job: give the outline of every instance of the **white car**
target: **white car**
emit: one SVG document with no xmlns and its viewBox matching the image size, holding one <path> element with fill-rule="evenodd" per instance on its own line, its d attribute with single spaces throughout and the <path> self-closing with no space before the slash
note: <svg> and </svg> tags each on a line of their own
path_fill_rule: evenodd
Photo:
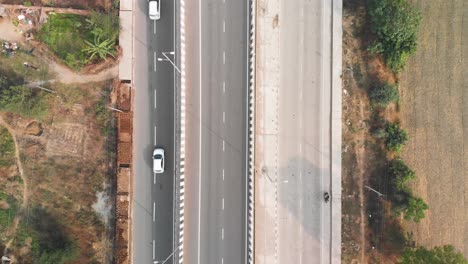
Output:
<svg viewBox="0 0 468 264">
<path fill-rule="evenodd" d="M 160 148 L 156 148 L 153 152 L 153 169 L 154 173 L 163 173 L 164 171 L 164 158 L 165 160 L 164 154 L 164 150 Z"/>
<path fill-rule="evenodd" d="M 160 18 L 160 0 L 150 0 L 149 3 L 149 18 L 152 20 L 159 20 Z"/>
</svg>

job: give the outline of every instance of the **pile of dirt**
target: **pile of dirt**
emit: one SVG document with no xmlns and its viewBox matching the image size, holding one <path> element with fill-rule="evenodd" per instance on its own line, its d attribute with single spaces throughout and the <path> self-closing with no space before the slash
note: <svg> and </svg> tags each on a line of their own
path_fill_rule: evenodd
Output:
<svg viewBox="0 0 468 264">
<path fill-rule="evenodd" d="M 42 124 L 36 121 L 31 121 L 26 127 L 24 131 L 24 134 L 28 135 L 37 136 L 41 136 L 43 132 Z"/>
</svg>

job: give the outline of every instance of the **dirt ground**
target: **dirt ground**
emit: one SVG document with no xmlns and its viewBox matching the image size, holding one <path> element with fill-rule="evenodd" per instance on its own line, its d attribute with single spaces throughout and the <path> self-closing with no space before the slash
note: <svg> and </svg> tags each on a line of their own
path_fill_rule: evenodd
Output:
<svg viewBox="0 0 468 264">
<path fill-rule="evenodd" d="M 86 9 L 93 9 L 108 10 L 116 0 L 29 0 L 30 3 L 35 6 L 43 6 L 60 7 L 65 8 Z M 20 5 L 25 3 L 25 0 L 0 0 L 0 4 L 11 4 Z"/>
<path fill-rule="evenodd" d="M 410 139 L 403 153 L 403 157 L 416 173 L 418 179 L 413 186 L 417 191 L 417 195 L 425 199 L 429 206 L 428 215 L 417 225 L 409 225 L 417 242 L 423 245 L 430 246 L 452 244 L 468 258 L 468 181 L 467 177 L 468 167 L 468 99 L 466 95 L 467 90 L 468 48 L 468 6 L 465 1 L 435 1 L 411 0 L 411 2 L 421 10 L 423 18 L 420 31 L 417 52 L 410 60 L 407 69 L 401 74 L 402 100 L 401 104 L 402 124 L 408 130 Z"/>
<path fill-rule="evenodd" d="M 387 154 L 383 149 L 381 143 L 377 142 L 370 132 L 374 123 L 374 112 L 369 102 L 367 94 L 368 90 L 379 81 L 395 82 L 394 75 L 388 72 L 379 57 L 366 52 L 368 33 L 365 24 L 365 11 L 364 6 L 365 0 L 355 0 L 344 2 L 343 29 L 343 147 L 342 159 L 343 163 L 342 182 L 343 187 L 342 204 L 342 263 L 396 263 L 401 241 L 392 238 L 401 234 L 399 221 L 389 221 L 389 208 L 387 203 L 365 186 L 372 186 L 379 191 L 385 192 L 386 185 L 377 181 L 386 171 Z M 398 107 L 392 103 L 380 116 L 392 122 L 398 119 L 397 111 Z"/>
<path fill-rule="evenodd" d="M 9 229 L 0 245 L 0 251 L 4 253 L 5 243 L 10 242 L 7 253 L 17 263 L 32 263 L 31 253 L 41 239 L 40 235 L 31 235 L 27 230 L 34 227 L 38 216 L 48 220 L 39 226 L 44 234 L 58 234 L 70 241 L 76 249 L 76 258 L 69 263 L 109 263 L 112 250 L 113 224 L 112 218 L 113 203 L 111 186 L 115 177 L 115 139 L 113 134 L 115 123 L 103 127 L 103 122 L 114 115 L 104 107 L 116 96 L 103 91 L 112 89 L 115 83 L 111 79 L 115 77 L 115 66 L 94 74 L 73 73 L 67 68 L 57 63 L 52 65 L 40 52 L 31 53 L 19 52 L 11 57 L 0 55 L 0 70 L 7 72 L 14 72 L 29 82 L 35 83 L 45 80 L 53 80 L 43 85 L 56 92 L 49 101 L 48 114 L 41 120 L 35 120 L 4 112 L 0 114 L 12 130 L 17 142 L 23 173 L 19 171 L 18 161 L 15 165 L 0 166 L 0 185 L 3 191 L 1 196 L 0 207 L 5 212 L 16 212 L 18 223 L 9 224 Z M 17 41 L 22 50 L 31 50 L 31 44 L 26 42 L 17 28 L 11 26 L 11 21 L 1 19 L 0 24 L 1 40 Z M 108 98 L 101 107 L 110 117 L 98 118 L 97 110 L 102 98 Z M 38 66 L 39 70 L 32 71 L 23 66 L 24 61 Z M 10 202 L 6 204 L 3 199 L 6 194 Z M 27 193 L 27 204 L 21 205 L 24 199 Z M 10 216 L 7 220 L 11 223 L 14 216 Z M 3 232 L 6 227 L 0 227 Z"/>
</svg>

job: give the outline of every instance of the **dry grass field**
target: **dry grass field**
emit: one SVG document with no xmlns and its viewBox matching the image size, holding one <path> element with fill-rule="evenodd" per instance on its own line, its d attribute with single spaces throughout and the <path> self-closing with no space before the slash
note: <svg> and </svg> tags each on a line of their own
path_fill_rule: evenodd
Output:
<svg viewBox="0 0 468 264">
<path fill-rule="evenodd" d="M 410 139 L 402 155 L 409 165 L 416 171 L 417 179 L 413 186 L 417 194 L 425 199 L 430 207 L 427 216 L 418 224 L 409 224 L 410 230 L 414 231 L 414 239 L 421 245 L 431 246 L 451 244 L 468 256 L 468 177 L 468 97 L 466 97 L 468 89 L 468 76 L 466 72 L 468 68 L 468 5 L 467 1 L 421 0 L 412 0 L 411 2 L 421 10 L 423 19 L 419 36 L 418 51 L 410 60 L 406 70 L 400 75 L 400 89 L 402 93 L 401 108 L 402 125 L 408 130 Z"/>
</svg>

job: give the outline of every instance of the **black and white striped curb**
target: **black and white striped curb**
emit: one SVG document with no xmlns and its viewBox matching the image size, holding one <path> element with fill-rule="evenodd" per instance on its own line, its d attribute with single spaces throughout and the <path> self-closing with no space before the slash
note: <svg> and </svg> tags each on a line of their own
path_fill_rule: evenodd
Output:
<svg viewBox="0 0 468 264">
<path fill-rule="evenodd" d="M 186 116 L 186 74 L 185 55 L 186 57 L 185 42 L 186 38 L 185 31 L 185 0 L 176 1 L 176 8 L 179 8 L 178 16 L 176 28 L 179 44 L 176 49 L 178 49 L 175 54 L 180 54 L 177 61 L 180 66 L 180 75 L 178 88 L 177 104 L 176 109 L 179 109 L 177 114 L 179 118 L 177 133 L 176 134 L 178 138 L 178 147 L 179 155 L 178 155 L 177 182 L 178 189 L 176 193 L 177 195 L 177 203 L 178 207 L 174 208 L 177 210 L 176 215 L 178 216 L 177 223 L 177 241 L 174 242 L 174 250 L 178 249 L 178 253 L 176 254 L 174 263 L 182 264 L 184 260 L 183 258 L 184 254 L 183 248 L 184 238 L 184 217 L 185 195 L 185 162 Z"/>
<path fill-rule="evenodd" d="M 255 215 L 255 196 L 254 198 L 255 190 L 254 172 L 255 158 L 254 154 L 255 152 L 255 70 L 256 32 L 256 8 L 257 0 L 249 0 L 248 15 L 249 20 L 248 27 L 248 64 L 248 133 L 247 137 L 248 143 L 247 149 L 248 153 L 247 168 L 248 168 L 247 183 L 248 187 L 247 194 L 247 243 L 247 263 L 252 264 L 255 262 L 254 251 L 254 231 L 255 223 L 254 219 Z"/>
</svg>

